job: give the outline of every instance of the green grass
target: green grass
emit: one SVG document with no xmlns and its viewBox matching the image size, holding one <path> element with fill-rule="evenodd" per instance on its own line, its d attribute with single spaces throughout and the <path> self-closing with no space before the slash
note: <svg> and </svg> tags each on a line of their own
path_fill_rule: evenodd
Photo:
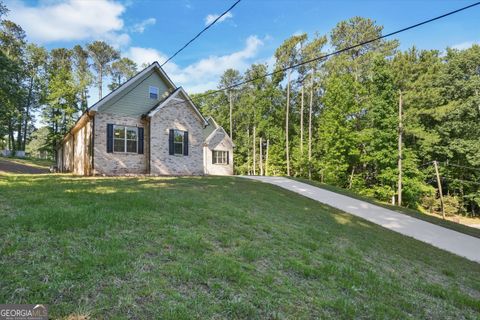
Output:
<svg viewBox="0 0 480 320">
<path fill-rule="evenodd" d="M 53 318 L 62 318 L 72 314 L 81 314 L 102 319 L 147 319 L 236 318 L 253 319 L 330 318 L 334 319 L 371 318 L 477 319 L 480 312 L 480 266 L 474 263 L 274 186 L 236 177 L 146 178 L 82 178 L 65 175 L 0 175 L 0 299 L 2 303 L 47 303 Z"/>
<path fill-rule="evenodd" d="M 300 178 L 289 177 L 289 178 L 327 190 L 341 194 L 370 203 L 392 210 L 441 226 L 450 229 L 475 237 L 480 239 L 480 229 L 458 223 L 448 220 L 443 220 L 439 215 L 438 217 L 426 214 L 414 209 L 396 206 L 381 202 L 369 197 L 361 195 L 350 190 L 326 184 L 317 181 Z"/>
</svg>

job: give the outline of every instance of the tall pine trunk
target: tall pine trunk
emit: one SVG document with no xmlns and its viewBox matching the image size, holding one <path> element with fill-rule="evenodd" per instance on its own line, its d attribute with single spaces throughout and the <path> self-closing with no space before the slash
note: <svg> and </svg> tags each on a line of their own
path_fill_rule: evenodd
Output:
<svg viewBox="0 0 480 320">
<path fill-rule="evenodd" d="M 253 144 L 253 175 L 256 175 L 256 129 L 254 125 L 253 127 L 253 141 L 252 146 Z"/>
<path fill-rule="evenodd" d="M 311 168 L 312 148 L 312 123 L 313 103 L 313 93 L 314 89 L 313 80 L 313 73 L 312 75 L 310 91 L 309 113 L 308 126 L 308 151 L 309 171 L 309 179 L 311 179 Z"/>
<path fill-rule="evenodd" d="M 99 96 L 99 100 L 102 99 L 102 95 L 103 79 L 103 68 L 101 65 L 99 69 L 98 80 L 98 84 Z"/>
<path fill-rule="evenodd" d="M 300 150 L 302 157 L 303 155 L 303 146 L 304 128 L 304 87 L 302 83 L 301 94 L 301 101 L 300 120 Z"/>
<path fill-rule="evenodd" d="M 229 95 L 229 117 L 230 133 L 230 137 L 233 141 L 233 121 L 232 117 L 233 109 L 232 92 L 230 90 Z"/>
<path fill-rule="evenodd" d="M 287 94 L 286 115 L 285 129 L 286 147 L 286 154 L 287 172 L 287 176 L 290 176 L 290 167 L 289 146 L 289 117 L 290 97 L 290 80 L 291 72 L 289 69 L 288 73 L 287 84 Z"/>
<path fill-rule="evenodd" d="M 33 77 L 31 77 L 30 80 L 30 84 L 27 99 L 26 105 L 24 118 L 23 133 L 23 143 L 22 147 L 24 151 L 26 147 L 27 135 L 28 123 L 30 115 L 30 107 L 32 98 L 34 81 Z"/>
</svg>

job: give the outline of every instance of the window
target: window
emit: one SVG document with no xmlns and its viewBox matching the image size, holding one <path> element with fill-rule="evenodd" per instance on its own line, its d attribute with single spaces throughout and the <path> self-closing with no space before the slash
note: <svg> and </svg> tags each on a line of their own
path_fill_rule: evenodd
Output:
<svg viewBox="0 0 480 320">
<path fill-rule="evenodd" d="M 114 138 L 113 151 L 118 152 L 137 153 L 137 142 L 138 132 L 136 127 L 120 126 L 114 126 Z"/>
<path fill-rule="evenodd" d="M 212 153 L 212 164 L 228 164 L 228 151 L 223 151 L 213 150 Z"/>
<path fill-rule="evenodd" d="M 174 130 L 174 154 L 177 155 L 183 155 L 184 153 L 184 131 L 178 130 Z"/>
<path fill-rule="evenodd" d="M 159 91 L 158 87 L 150 86 L 149 89 L 149 95 L 150 99 L 153 99 L 158 100 L 159 95 Z"/>
</svg>

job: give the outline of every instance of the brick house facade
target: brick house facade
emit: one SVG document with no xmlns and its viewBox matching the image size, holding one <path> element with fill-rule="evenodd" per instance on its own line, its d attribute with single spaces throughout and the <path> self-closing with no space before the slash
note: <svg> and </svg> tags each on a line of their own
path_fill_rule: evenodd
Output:
<svg viewBox="0 0 480 320">
<path fill-rule="evenodd" d="M 114 175 L 137 174 L 168 175 L 201 175 L 205 174 L 226 175 L 233 174 L 233 144 L 223 129 L 211 118 L 205 119 L 183 89 L 174 85 L 156 61 L 95 104 L 82 115 L 57 148 L 57 166 L 60 172 L 71 172 L 78 175 Z"/>
</svg>

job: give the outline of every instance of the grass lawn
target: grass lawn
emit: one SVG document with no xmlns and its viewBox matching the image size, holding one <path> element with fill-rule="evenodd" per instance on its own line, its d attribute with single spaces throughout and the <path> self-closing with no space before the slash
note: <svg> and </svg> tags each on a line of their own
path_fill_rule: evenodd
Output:
<svg viewBox="0 0 480 320">
<path fill-rule="evenodd" d="M 150 178 L 85 178 L 48 174 L 44 175 L 0 175 L 0 303 L 47 303 L 52 318 L 62 318 L 72 314 L 89 315 L 93 318 L 108 319 L 273 318 L 377 318 L 478 319 L 480 312 L 480 265 L 390 231 L 277 187 L 245 179 L 232 177 Z"/>
<path fill-rule="evenodd" d="M 475 237 L 480 238 L 480 229 L 458 223 L 448 220 L 443 220 L 441 216 L 437 216 L 426 214 L 414 209 L 390 205 L 365 196 L 360 195 L 350 190 L 326 184 L 317 181 L 300 178 L 288 177 L 298 181 L 341 194 L 367 202 L 392 210 L 438 225 L 447 228 Z M 480 219 L 478 219 L 478 223 L 480 223 Z"/>
</svg>

